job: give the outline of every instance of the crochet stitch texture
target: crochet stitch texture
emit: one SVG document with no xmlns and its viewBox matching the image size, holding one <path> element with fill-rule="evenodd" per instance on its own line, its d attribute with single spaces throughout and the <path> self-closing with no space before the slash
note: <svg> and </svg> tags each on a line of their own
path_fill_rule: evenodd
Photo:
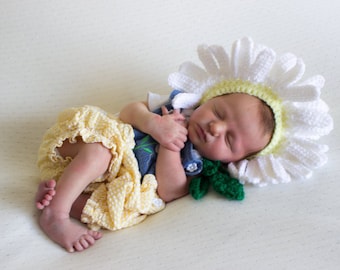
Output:
<svg viewBox="0 0 340 270">
<path fill-rule="evenodd" d="M 319 144 L 318 139 L 327 134 L 333 129 L 333 121 L 327 105 L 320 97 L 321 90 L 324 85 L 324 77 L 317 75 L 301 81 L 305 71 L 305 65 L 302 59 L 290 53 L 277 56 L 274 50 L 259 44 L 255 44 L 251 38 L 244 38 L 234 42 L 230 56 L 222 46 L 213 45 L 213 46 L 202 45 L 198 47 L 198 55 L 204 67 L 199 66 L 191 62 L 186 62 L 181 65 L 178 72 L 170 74 L 168 81 L 171 87 L 184 91 L 184 93 L 177 95 L 173 102 L 173 108 L 193 108 L 216 96 L 231 93 L 246 93 L 260 98 L 270 106 L 274 114 L 275 124 L 275 130 L 270 142 L 265 149 L 253 157 L 228 164 L 228 170 L 232 176 L 239 179 L 242 184 L 247 183 L 263 186 L 269 183 L 284 183 L 296 178 L 306 178 L 311 176 L 313 171 L 327 162 L 327 145 Z"/>
<path fill-rule="evenodd" d="M 39 149 L 38 164 L 42 180 L 47 179 L 54 179 L 58 180 L 62 173 L 71 161 L 69 157 L 64 158 L 59 155 L 57 148 L 61 146 L 66 139 L 72 142 L 76 142 L 79 137 L 86 143 L 100 142 L 111 151 L 112 157 L 107 173 L 95 180 L 84 190 L 92 195 L 87 201 L 82 213 L 81 221 L 87 224 L 91 229 L 96 230 L 100 228 L 105 228 L 111 230 L 116 230 L 132 226 L 141 222 L 149 215 L 159 212 L 165 207 L 165 203 L 161 200 L 157 194 L 157 182 L 155 176 L 150 174 L 144 176 L 142 183 L 137 161 L 132 150 L 135 144 L 133 131 L 131 126 L 120 121 L 117 117 L 106 112 L 95 106 L 85 106 L 77 108 L 71 108 L 61 112 L 56 123 L 45 133 L 43 141 Z"/>
<path fill-rule="evenodd" d="M 204 197 L 208 191 L 210 184 L 215 191 L 226 198 L 233 200 L 243 200 L 245 196 L 243 186 L 237 179 L 230 177 L 230 176 L 223 166 L 220 161 L 214 161 L 203 158 L 203 169 L 201 175 L 192 179 L 189 188 L 189 192 L 194 199 L 198 200 Z"/>
</svg>

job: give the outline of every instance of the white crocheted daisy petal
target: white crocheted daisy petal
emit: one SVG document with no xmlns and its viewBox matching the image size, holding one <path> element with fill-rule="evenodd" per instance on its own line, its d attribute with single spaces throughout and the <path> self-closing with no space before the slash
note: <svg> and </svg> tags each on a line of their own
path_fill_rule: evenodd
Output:
<svg viewBox="0 0 340 270">
<path fill-rule="evenodd" d="M 246 159 L 244 159 L 237 162 L 231 162 L 227 164 L 228 171 L 232 177 L 239 179 L 239 181 L 243 184 L 247 183 L 246 182 L 243 176 L 246 175 L 247 167 L 249 161 Z"/>
<path fill-rule="evenodd" d="M 297 58 L 294 54 L 290 53 L 285 53 L 279 57 L 276 63 L 276 68 L 278 69 L 278 73 L 282 74 L 293 68 L 296 64 L 297 60 Z"/>
<path fill-rule="evenodd" d="M 329 149 L 328 145 L 322 144 L 317 143 L 317 141 L 311 139 L 299 138 L 295 138 L 294 141 L 298 144 L 299 144 L 306 149 L 307 149 L 316 154 L 322 156 L 320 159 L 321 160 L 320 163 L 321 165 L 317 165 L 316 168 L 322 166 L 323 163 L 325 162 L 325 158 L 323 156 Z M 327 157 L 326 158 L 327 160 Z"/>
<path fill-rule="evenodd" d="M 267 185 L 269 183 L 276 184 L 280 181 L 277 179 L 272 167 L 272 165 L 269 158 L 267 157 L 262 157 L 256 159 L 250 160 L 249 167 L 249 173 L 253 175 L 253 179 L 256 174 L 258 179 L 256 180 L 258 185 L 263 186 Z"/>
<path fill-rule="evenodd" d="M 229 163 L 228 165 L 228 169 L 231 175 L 239 180 L 242 184 L 249 183 L 256 185 L 262 185 L 263 180 L 261 178 L 262 174 L 261 167 L 259 164 L 258 160 L 244 160 L 234 163 Z M 243 170 L 239 169 L 243 166 Z"/>
<path fill-rule="evenodd" d="M 230 61 L 229 56 L 226 52 L 224 48 L 221 46 L 216 45 L 212 45 L 211 47 L 210 45 L 210 49 L 213 53 L 217 62 L 218 62 L 219 70 L 219 74 L 217 74 L 225 79 L 229 79 L 230 77 Z"/>
<path fill-rule="evenodd" d="M 297 58 L 294 54 L 290 53 L 285 53 L 284 55 L 278 56 L 273 66 L 269 75 L 266 79 L 265 83 L 269 86 L 273 88 L 274 88 L 281 76 L 296 65 Z"/>
<path fill-rule="evenodd" d="M 233 78 L 238 79 L 242 79 L 247 80 L 248 74 L 248 69 L 252 60 L 253 45 L 253 41 L 251 39 L 247 38 L 243 38 L 235 42 L 232 47 L 231 58 L 231 70 Z"/>
<path fill-rule="evenodd" d="M 169 85 L 174 89 L 181 90 L 188 92 L 196 92 L 198 88 L 199 90 L 200 88 L 202 83 L 184 74 L 177 72 L 169 75 L 168 80 Z"/>
<path fill-rule="evenodd" d="M 290 129 L 286 131 L 291 136 L 294 134 L 295 137 L 300 137 L 317 139 L 321 136 L 328 134 L 333 128 L 333 121 L 331 116 L 327 112 L 328 107 L 323 101 L 319 100 L 314 102 L 304 103 L 294 103 L 286 104 L 286 110 L 290 113 L 287 113 L 286 120 L 287 126 L 290 126 Z"/>
<path fill-rule="evenodd" d="M 259 53 L 256 57 L 255 61 L 251 65 L 248 72 L 248 76 L 247 79 L 256 83 L 262 83 L 266 78 L 271 70 L 272 67 L 274 63 L 276 57 L 276 53 L 272 50 L 266 48 L 259 52 Z"/>
<path fill-rule="evenodd" d="M 191 77 L 193 79 L 197 81 L 202 82 L 208 79 L 209 75 L 204 69 L 193 63 L 188 61 L 189 62 L 185 62 L 180 66 L 179 71 L 179 73 L 186 75 L 187 77 Z"/>
<path fill-rule="evenodd" d="M 318 90 L 321 90 L 324 86 L 325 82 L 325 78 L 323 76 L 319 75 L 315 75 L 315 76 L 310 77 L 298 85 L 311 85 L 315 86 Z"/>
<path fill-rule="evenodd" d="M 272 155 L 267 156 L 260 156 L 255 159 L 247 160 L 243 160 L 239 162 L 235 163 L 228 163 L 228 169 L 231 175 L 239 179 L 241 183 L 245 184 L 246 183 L 252 184 L 258 186 L 266 186 L 267 184 L 271 184 L 286 183 L 291 181 L 291 177 L 290 175 L 278 160 L 277 158 Z"/>
<path fill-rule="evenodd" d="M 287 88 L 286 91 L 281 91 L 281 96 L 287 100 L 289 100 L 295 102 L 303 102 L 316 100 L 320 95 L 320 89 L 319 89 L 313 85 L 303 84 L 305 85 L 294 85 Z"/>
<path fill-rule="evenodd" d="M 304 107 L 308 110 L 310 109 L 314 110 L 313 109 L 323 113 L 327 113 L 329 112 L 329 108 L 327 104 L 321 99 L 319 99 L 311 102 L 301 103 L 296 103 L 299 104 Z"/>
<path fill-rule="evenodd" d="M 228 170 L 231 176 L 237 178 L 242 184 L 251 183 L 256 185 L 260 183 L 261 179 L 257 176 L 253 177 L 253 175 L 260 171 L 259 167 L 258 166 L 250 165 L 251 160 L 243 159 L 245 160 L 240 160 L 242 161 L 228 163 Z"/>
<path fill-rule="evenodd" d="M 172 105 L 174 108 L 175 109 L 187 109 L 196 107 L 199 103 L 201 97 L 202 96 L 194 93 L 179 93 L 174 97 L 172 101 Z"/>
<path fill-rule="evenodd" d="M 291 177 L 289 173 L 286 170 L 278 158 L 273 155 L 269 155 L 268 158 L 271 164 L 273 174 L 272 179 L 275 180 L 271 182 L 273 183 L 287 183 L 291 181 Z"/>
<path fill-rule="evenodd" d="M 312 148 L 313 146 L 311 143 L 311 141 L 307 141 L 303 139 L 292 139 L 286 144 L 285 148 L 285 152 L 284 154 L 286 158 L 286 159 L 291 160 L 298 161 L 298 163 L 310 169 L 314 169 L 324 165 L 327 160 L 327 156 L 316 147 Z"/>
<path fill-rule="evenodd" d="M 273 86 L 273 88 L 278 90 L 279 92 L 280 90 L 280 94 L 284 92 L 286 87 L 291 85 L 295 83 L 301 79 L 305 71 L 305 66 L 304 62 L 300 59 L 297 59 L 295 66 L 294 66 L 283 73 L 277 81 Z"/>
<path fill-rule="evenodd" d="M 199 58 L 203 64 L 208 74 L 209 74 L 212 76 L 218 76 L 219 74 L 219 67 L 215 58 L 215 56 L 212 50 L 206 45 L 200 45 L 197 50 Z"/>
<path fill-rule="evenodd" d="M 306 178 L 310 178 L 312 175 L 312 170 L 293 160 L 292 160 L 285 158 L 280 158 L 282 157 L 278 158 L 278 159 L 287 172 L 291 175 L 292 180 L 297 180 Z"/>
</svg>

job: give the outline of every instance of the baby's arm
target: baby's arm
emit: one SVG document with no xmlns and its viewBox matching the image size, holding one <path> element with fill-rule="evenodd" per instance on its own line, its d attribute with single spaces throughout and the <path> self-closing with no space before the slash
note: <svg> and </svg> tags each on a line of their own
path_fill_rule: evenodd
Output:
<svg viewBox="0 0 340 270">
<path fill-rule="evenodd" d="M 184 144 L 187 139 L 187 130 L 185 121 L 185 117 L 180 114 L 176 109 L 171 115 L 164 106 L 162 109 L 163 116 L 150 112 L 146 104 L 142 102 L 136 102 L 129 104 L 123 108 L 120 114 L 121 120 L 150 135 L 160 144 L 159 146 L 156 164 L 156 177 L 158 184 L 157 192 L 162 199 L 167 202 L 180 198 L 188 193 L 188 180 L 186 176 L 181 162 L 180 151 L 184 146 Z"/>
<path fill-rule="evenodd" d="M 157 158 L 156 165 L 156 178 L 158 183 L 158 187 L 157 191 L 159 196 L 166 202 L 169 202 L 179 198 L 187 194 L 188 192 L 189 180 L 186 175 L 184 171 L 183 167 L 181 163 L 180 152 L 171 151 L 164 147 L 160 145 Z"/>
<path fill-rule="evenodd" d="M 183 168 L 181 159 L 181 155 L 179 151 L 173 151 L 168 149 L 161 145 L 159 147 L 156 164 L 156 176 L 158 184 L 158 188 L 157 191 L 159 195 L 165 202 L 169 202 L 179 198 L 187 194 L 188 192 L 189 179 L 187 177 Z M 163 116 L 169 114 L 166 108 L 162 108 L 162 112 Z M 185 121 L 177 121 L 178 124 L 186 127 Z M 179 111 L 175 111 L 172 115 L 176 120 L 176 114 L 179 114 Z"/>
<path fill-rule="evenodd" d="M 121 110 L 120 115 L 120 119 L 126 123 L 128 123 L 145 133 L 146 133 L 153 137 L 157 142 L 165 147 L 170 150 L 175 151 L 179 151 L 184 147 L 184 143 L 187 139 L 187 131 L 186 127 L 182 124 L 185 120 L 185 117 L 175 110 L 173 114 L 169 114 L 165 108 L 162 108 L 163 114 L 162 116 L 149 111 L 149 110 L 145 102 L 135 102 L 130 104 L 129 104 Z"/>
</svg>

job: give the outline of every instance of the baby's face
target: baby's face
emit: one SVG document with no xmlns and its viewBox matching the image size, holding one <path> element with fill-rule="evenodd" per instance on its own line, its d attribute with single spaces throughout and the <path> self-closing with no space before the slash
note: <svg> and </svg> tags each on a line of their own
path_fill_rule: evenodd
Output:
<svg viewBox="0 0 340 270">
<path fill-rule="evenodd" d="M 237 161 L 256 153 L 263 149 L 268 143 L 272 134 L 265 134 L 259 107 L 261 102 L 257 98 L 246 94 L 230 94 L 213 98 L 200 106 L 193 112 L 189 120 L 188 127 L 188 136 L 195 147 L 202 156 L 212 160 L 219 160 L 226 163 Z"/>
</svg>

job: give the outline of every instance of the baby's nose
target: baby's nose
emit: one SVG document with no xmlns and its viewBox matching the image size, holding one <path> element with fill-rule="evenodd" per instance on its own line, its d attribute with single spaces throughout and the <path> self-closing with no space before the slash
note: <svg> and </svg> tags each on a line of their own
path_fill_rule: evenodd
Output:
<svg viewBox="0 0 340 270">
<path fill-rule="evenodd" d="M 215 137 L 219 137 L 220 135 L 225 133 L 226 127 L 226 123 L 221 121 L 211 121 L 209 125 L 211 135 Z"/>
</svg>

